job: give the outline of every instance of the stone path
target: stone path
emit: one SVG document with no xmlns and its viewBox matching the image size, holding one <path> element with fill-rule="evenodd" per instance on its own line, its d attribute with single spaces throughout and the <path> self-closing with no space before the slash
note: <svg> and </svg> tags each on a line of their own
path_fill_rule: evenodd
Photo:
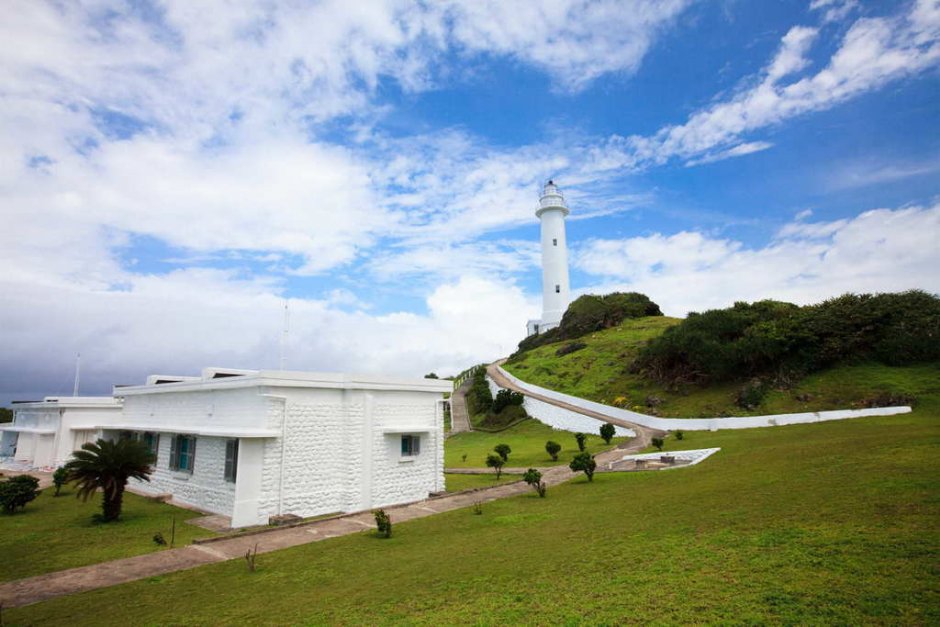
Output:
<svg viewBox="0 0 940 627">
<path fill-rule="evenodd" d="M 465 395 L 472 385 L 474 379 L 470 376 L 451 396 L 451 430 L 448 435 L 463 432 L 470 431 L 471 427 L 465 400 Z"/>
</svg>

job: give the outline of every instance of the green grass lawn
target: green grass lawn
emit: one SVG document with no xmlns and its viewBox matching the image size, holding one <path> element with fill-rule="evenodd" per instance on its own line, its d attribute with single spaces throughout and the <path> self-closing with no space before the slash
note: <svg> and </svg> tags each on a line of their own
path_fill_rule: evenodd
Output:
<svg viewBox="0 0 940 627">
<path fill-rule="evenodd" d="M 536 467 L 568 464 L 578 451 L 577 444 L 572 432 L 557 430 L 535 420 L 528 420 L 501 432 L 492 434 L 483 432 L 464 432 L 450 436 L 445 441 L 445 468 L 486 468 L 485 459 L 497 444 L 507 443 L 512 449 L 506 467 Z M 586 446 L 590 452 L 596 453 L 617 445 L 627 438 L 614 438 L 608 447 L 597 434 L 589 434 Z M 548 439 L 563 445 L 557 462 L 553 462 L 544 447 Z M 598 429 L 602 423 L 598 421 Z M 466 454 L 466 461 L 462 458 Z"/>
<path fill-rule="evenodd" d="M 502 473 L 499 481 L 496 480 L 495 472 L 482 475 L 457 474 L 449 473 L 445 474 L 445 484 L 447 492 L 455 492 L 475 488 L 491 487 L 517 481 L 521 479 L 521 475 L 510 475 Z"/>
<path fill-rule="evenodd" d="M 526 382 L 603 403 L 647 413 L 646 398 L 652 394 L 663 401 L 657 410 L 660 416 L 679 417 L 739 416 L 826 410 L 848 408 L 880 392 L 912 394 L 919 397 L 940 393 L 940 364 L 892 367 L 871 363 L 841 366 L 811 375 L 789 390 L 772 390 L 758 407 L 751 410 L 742 409 L 735 404 L 735 396 L 742 383 L 719 384 L 704 388 L 689 386 L 677 391 L 667 391 L 661 386 L 627 370 L 642 345 L 679 321 L 673 318 L 650 317 L 626 320 L 621 326 L 587 335 L 578 340 L 588 344 L 584 349 L 559 357 L 554 352 L 568 341 L 539 347 L 506 364 L 505 369 Z"/>
<path fill-rule="evenodd" d="M 722 451 L 696 467 L 662 472 L 598 474 L 592 484 L 582 478 L 550 489 L 545 500 L 532 494 L 485 504 L 481 516 L 464 509 L 396 525 L 393 538 L 384 541 L 367 532 L 259 556 L 257 573 L 249 573 L 240 559 L 3 612 L 9 624 L 173 624 L 338 623 L 619 624 L 630 623 L 939 624 L 940 620 L 940 402 L 925 403 L 914 414 L 741 431 L 690 433 L 682 447 L 722 447 Z"/>
<path fill-rule="evenodd" d="M 59 497 L 54 497 L 52 488 L 44 490 L 39 497 L 12 515 L 0 515 L 0 554 L 3 566 L 0 570 L 0 581 L 7 581 L 80 566 L 152 552 L 162 548 L 151 540 L 156 532 L 161 532 L 169 543 L 172 518 L 176 518 L 176 547 L 188 544 L 195 538 L 217 535 L 212 532 L 183 522 L 201 514 L 153 501 L 125 492 L 122 519 L 115 523 L 96 523 L 91 518 L 100 512 L 100 494 L 84 503 L 76 497 L 74 492 L 66 486 Z"/>
</svg>

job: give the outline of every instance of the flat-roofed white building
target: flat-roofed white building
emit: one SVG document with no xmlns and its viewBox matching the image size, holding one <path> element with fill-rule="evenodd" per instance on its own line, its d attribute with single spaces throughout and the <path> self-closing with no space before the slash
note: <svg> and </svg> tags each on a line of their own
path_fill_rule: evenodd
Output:
<svg viewBox="0 0 940 627">
<path fill-rule="evenodd" d="M 104 437 L 141 437 L 158 456 L 151 482 L 137 482 L 132 486 L 141 492 L 173 494 L 174 499 L 203 510 L 231 517 L 233 528 L 266 523 L 272 515 L 293 514 L 304 517 L 336 512 L 356 511 L 417 500 L 444 489 L 443 430 L 443 394 L 452 390 L 452 382 L 430 379 L 406 379 L 381 376 L 279 371 L 250 371 L 207 368 L 200 377 L 151 376 L 145 385 L 114 388 L 114 395 L 124 403 L 120 419 L 100 425 Z"/>
<path fill-rule="evenodd" d="M 8 457 L 25 466 L 36 468 L 51 468 L 60 466 L 69 460 L 72 452 L 85 443 L 96 439 L 102 426 L 118 422 L 121 414 L 121 401 L 111 397 L 55 397 L 49 396 L 40 401 L 22 401 L 13 403 L 14 421 L 0 426 L 0 457 Z"/>
</svg>

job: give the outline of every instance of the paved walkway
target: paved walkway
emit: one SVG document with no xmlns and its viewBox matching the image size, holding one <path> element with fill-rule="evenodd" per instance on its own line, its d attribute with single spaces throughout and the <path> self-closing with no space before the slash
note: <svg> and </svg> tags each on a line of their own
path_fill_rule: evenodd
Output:
<svg viewBox="0 0 940 627">
<path fill-rule="evenodd" d="M 637 437 L 629 442 L 632 449 L 635 444 L 635 450 L 640 450 L 651 445 L 651 439 L 664 434 L 665 432 L 620 419 L 603 413 L 582 408 L 548 397 L 530 392 L 518 387 L 501 373 L 498 368 L 506 360 L 501 360 L 487 366 L 487 373 L 494 382 L 501 387 L 509 389 L 546 403 L 605 422 L 633 430 Z"/>
<path fill-rule="evenodd" d="M 473 377 L 469 377 L 451 396 L 451 430 L 448 435 L 463 432 L 470 431 L 471 427 L 465 400 L 465 395 L 472 385 L 473 381 Z"/>
</svg>

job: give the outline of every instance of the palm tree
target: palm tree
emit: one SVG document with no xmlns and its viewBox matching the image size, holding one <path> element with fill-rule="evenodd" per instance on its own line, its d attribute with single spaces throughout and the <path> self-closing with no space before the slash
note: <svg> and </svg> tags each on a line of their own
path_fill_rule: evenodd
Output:
<svg viewBox="0 0 940 627">
<path fill-rule="evenodd" d="M 128 439 L 109 440 L 99 439 L 95 442 L 83 444 L 81 449 L 73 452 L 73 459 L 66 464 L 69 482 L 75 481 L 78 489 L 77 496 L 86 501 L 101 487 L 103 495 L 102 505 L 104 522 L 117 520 L 121 513 L 124 489 L 129 478 L 133 478 L 148 481 L 155 458 L 145 443 L 136 440 Z"/>
</svg>

